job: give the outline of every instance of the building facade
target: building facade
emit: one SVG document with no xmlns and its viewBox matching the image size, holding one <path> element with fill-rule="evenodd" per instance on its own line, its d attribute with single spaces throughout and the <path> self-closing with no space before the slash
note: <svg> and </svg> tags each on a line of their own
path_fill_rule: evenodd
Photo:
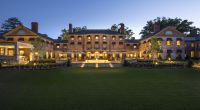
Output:
<svg viewBox="0 0 200 110">
<path fill-rule="evenodd" d="M 72 24 L 69 24 L 69 34 L 64 38 L 58 37 L 58 39 L 53 39 L 49 37 L 45 34 L 38 33 L 38 22 L 31 22 L 31 30 L 23 25 L 21 25 L 7 33 L 1 34 L 0 41 L 0 54 L 2 59 L 5 59 L 5 57 L 15 56 L 18 63 L 31 61 L 40 59 L 59 60 L 65 60 L 70 59 L 73 61 L 100 60 L 119 61 L 126 59 L 152 59 L 152 55 L 148 51 L 151 46 L 151 38 L 156 36 L 158 43 L 162 50 L 156 55 L 157 58 L 164 59 L 185 59 L 186 54 L 188 51 L 185 45 L 185 38 L 183 34 L 176 30 L 176 28 L 171 26 L 165 28 L 161 30 L 159 25 L 157 22 L 154 26 L 154 33 L 151 34 L 143 38 L 137 40 L 135 39 L 125 39 L 126 35 L 125 34 L 125 28 L 124 24 L 120 24 L 121 26 L 118 31 L 114 31 L 107 29 L 88 29 L 76 32 L 73 29 Z M 40 38 L 40 42 L 44 45 L 40 47 L 41 43 L 37 44 L 32 43 L 38 39 L 36 38 Z M 37 47 L 39 49 L 37 52 Z M 14 46 L 7 46 L 12 45 Z"/>
</svg>

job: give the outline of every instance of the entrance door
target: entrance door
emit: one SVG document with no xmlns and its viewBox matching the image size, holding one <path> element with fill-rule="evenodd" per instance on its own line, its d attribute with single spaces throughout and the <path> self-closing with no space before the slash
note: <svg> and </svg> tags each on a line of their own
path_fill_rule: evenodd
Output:
<svg viewBox="0 0 200 110">
<path fill-rule="evenodd" d="M 95 56 L 94 54 L 95 58 L 95 59 L 99 59 L 99 52 L 95 52 Z"/>
</svg>

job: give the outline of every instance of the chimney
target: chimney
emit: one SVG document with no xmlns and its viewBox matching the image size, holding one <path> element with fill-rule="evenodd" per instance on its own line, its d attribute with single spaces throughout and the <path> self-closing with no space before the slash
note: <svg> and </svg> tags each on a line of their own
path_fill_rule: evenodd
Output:
<svg viewBox="0 0 200 110">
<path fill-rule="evenodd" d="M 73 33 L 73 28 L 71 22 L 69 25 L 69 33 Z"/>
<path fill-rule="evenodd" d="M 38 22 L 32 22 L 31 25 L 31 30 L 36 33 L 38 33 Z"/>
<path fill-rule="evenodd" d="M 123 34 L 125 34 L 125 26 L 122 22 L 120 25 L 121 25 L 120 29 L 120 33 Z"/>
<path fill-rule="evenodd" d="M 194 29 L 190 31 L 190 36 L 193 37 L 197 36 L 197 29 Z"/>
<path fill-rule="evenodd" d="M 157 21 L 154 25 L 154 33 L 156 33 L 160 31 L 160 23 L 158 22 Z"/>
<path fill-rule="evenodd" d="M 62 40 L 61 37 L 58 37 L 58 40 Z"/>
</svg>

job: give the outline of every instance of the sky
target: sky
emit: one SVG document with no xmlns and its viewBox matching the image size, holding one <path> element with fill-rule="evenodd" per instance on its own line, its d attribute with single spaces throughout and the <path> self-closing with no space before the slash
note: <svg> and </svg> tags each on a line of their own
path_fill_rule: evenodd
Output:
<svg viewBox="0 0 200 110">
<path fill-rule="evenodd" d="M 162 16 L 173 18 L 178 17 L 183 19 L 187 19 L 194 22 L 194 26 L 200 27 L 200 0 L 0 0 L 1 7 L 0 16 L 0 24 L 10 17 L 18 17 L 22 21 L 24 25 L 30 28 L 31 22 L 39 22 L 39 32 L 46 34 L 53 38 L 57 38 L 61 34 L 61 30 L 65 28 L 69 29 L 68 28 L 68 24 L 71 23 L 76 27 L 83 26 L 87 26 L 88 29 L 106 29 L 110 28 L 112 24 L 118 24 L 123 22 L 126 26 L 133 30 L 134 34 L 133 36 L 139 39 L 140 37 L 139 33 L 146 24 L 147 20 L 152 20 L 158 17 L 164 17 Z"/>
</svg>

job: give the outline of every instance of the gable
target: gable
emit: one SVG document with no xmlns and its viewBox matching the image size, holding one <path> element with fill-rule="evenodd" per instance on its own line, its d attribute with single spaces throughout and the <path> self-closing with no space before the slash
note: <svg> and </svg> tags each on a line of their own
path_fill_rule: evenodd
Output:
<svg viewBox="0 0 200 110">
<path fill-rule="evenodd" d="M 7 36 L 36 36 L 37 34 L 32 31 L 24 26 L 22 25 L 19 26 L 5 34 L 4 33 L 5 38 Z"/>
<path fill-rule="evenodd" d="M 156 34 L 154 35 L 157 36 L 167 36 L 170 37 L 168 36 L 174 37 L 178 37 L 183 36 L 183 34 L 177 30 L 176 31 L 176 27 L 168 26 L 170 27 L 167 27 L 162 30 Z"/>
</svg>

